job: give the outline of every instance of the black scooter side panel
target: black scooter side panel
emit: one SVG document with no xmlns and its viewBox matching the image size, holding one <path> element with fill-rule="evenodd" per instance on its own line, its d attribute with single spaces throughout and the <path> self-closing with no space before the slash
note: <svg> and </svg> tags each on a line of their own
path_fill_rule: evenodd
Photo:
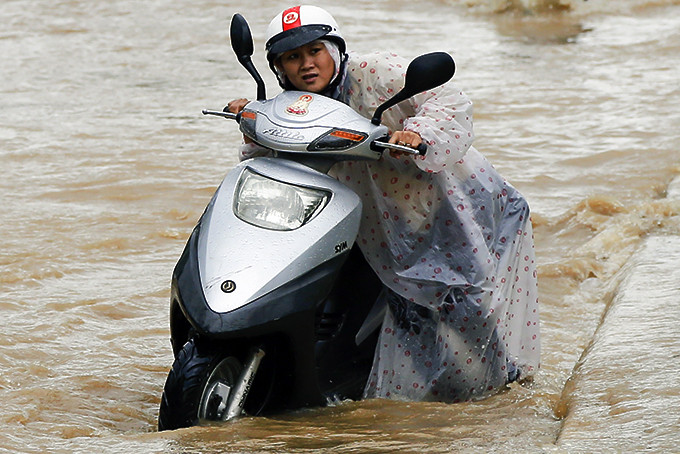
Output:
<svg viewBox="0 0 680 454">
<path fill-rule="evenodd" d="M 305 313 L 310 313 L 313 318 L 316 304 L 327 296 L 338 273 L 348 254 L 344 253 L 312 270 L 297 279 L 254 301 L 233 311 L 222 313 L 215 312 L 209 307 L 202 290 L 197 259 L 197 243 L 199 232 L 198 226 L 192 233 L 183 253 L 174 270 L 172 290 L 174 299 L 180 303 L 184 315 L 198 333 L 211 338 L 224 339 L 239 337 L 256 337 L 266 333 L 281 331 L 298 330 L 297 327 L 277 326 L 284 324 L 288 318 Z"/>
<path fill-rule="evenodd" d="M 355 345 L 354 337 L 381 288 L 381 284 L 356 247 L 276 290 L 242 307 L 228 313 L 217 313 L 210 309 L 202 291 L 196 257 L 198 232 L 198 226 L 192 234 L 173 273 L 172 298 L 174 310 L 179 306 L 187 320 L 180 322 L 185 326 L 190 324 L 203 340 L 222 344 L 230 350 L 237 346 L 255 343 L 275 344 L 276 354 L 265 356 L 266 360 L 277 364 L 274 368 L 279 371 L 274 393 L 285 396 L 281 405 L 288 408 L 324 404 L 329 397 L 360 399 L 371 366 L 377 335 L 372 336 L 360 346 Z M 183 343 L 185 339 L 175 339 L 178 334 L 172 331 L 173 345 Z M 337 321 L 337 326 L 328 323 L 329 319 Z"/>
</svg>

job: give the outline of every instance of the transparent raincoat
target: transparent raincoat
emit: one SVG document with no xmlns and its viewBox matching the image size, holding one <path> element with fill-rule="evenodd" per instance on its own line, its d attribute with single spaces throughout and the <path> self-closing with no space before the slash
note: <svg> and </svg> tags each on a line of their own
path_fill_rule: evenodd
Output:
<svg viewBox="0 0 680 454">
<path fill-rule="evenodd" d="M 425 157 L 384 154 L 380 161 L 339 162 L 331 172 L 363 199 L 363 217 L 357 241 L 366 259 L 386 287 L 380 297 L 387 307 L 370 377 L 365 389 L 365 397 L 454 402 L 480 397 L 521 376 L 533 375 L 539 364 L 539 325 L 537 279 L 529 207 L 520 193 L 501 177 L 486 159 L 472 145 L 472 103 L 461 91 L 448 84 L 398 104 L 385 112 L 383 122 L 391 131 L 406 130 L 417 132 L 429 146 Z M 350 55 L 340 90 L 333 95 L 369 119 L 375 108 L 402 88 L 407 61 L 393 54 L 378 53 L 367 56 Z M 243 147 L 242 158 L 250 157 L 256 151 L 251 147 Z"/>
<path fill-rule="evenodd" d="M 365 390 L 366 397 L 387 397 L 411 400 L 438 400 L 452 402 L 474 398 L 497 388 L 520 375 L 531 375 L 539 365 L 539 330 L 536 268 L 529 208 L 524 198 L 496 172 L 489 162 L 472 145 L 472 103 L 460 90 L 448 85 L 417 96 L 390 109 L 383 115 L 383 123 L 392 131 L 404 129 L 417 132 L 429 146 L 426 157 L 393 156 L 386 152 L 378 162 L 344 162 L 334 168 L 335 176 L 362 196 L 364 216 L 357 241 L 366 258 L 387 288 L 381 296 L 388 305 L 370 379 Z M 392 54 L 378 53 L 368 56 L 351 56 L 344 85 L 344 100 L 357 111 L 370 118 L 378 105 L 401 89 L 408 62 Z"/>
</svg>

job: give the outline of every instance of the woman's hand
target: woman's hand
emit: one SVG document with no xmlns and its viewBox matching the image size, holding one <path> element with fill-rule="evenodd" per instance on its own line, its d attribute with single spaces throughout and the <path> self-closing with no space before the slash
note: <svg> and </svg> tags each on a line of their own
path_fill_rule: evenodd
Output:
<svg viewBox="0 0 680 454">
<path fill-rule="evenodd" d="M 409 147 L 415 149 L 422 143 L 422 138 L 418 133 L 410 131 L 395 131 L 389 141 L 389 143 L 401 145 Z M 391 150 L 390 152 L 394 157 L 402 153 L 396 150 Z"/>
<path fill-rule="evenodd" d="M 248 103 L 250 101 L 244 98 L 234 100 L 230 101 L 224 109 L 225 112 L 230 112 L 236 114 L 240 113 Z"/>
<path fill-rule="evenodd" d="M 244 98 L 234 100 L 230 101 L 227 105 L 222 111 L 229 112 L 235 114 L 239 114 L 250 101 Z M 247 136 L 243 135 L 244 143 L 252 143 L 253 141 Z"/>
</svg>

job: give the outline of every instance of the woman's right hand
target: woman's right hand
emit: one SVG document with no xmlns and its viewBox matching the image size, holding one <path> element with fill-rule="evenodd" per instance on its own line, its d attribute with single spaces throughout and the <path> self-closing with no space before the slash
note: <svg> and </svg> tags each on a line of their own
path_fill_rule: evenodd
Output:
<svg viewBox="0 0 680 454">
<path fill-rule="evenodd" d="M 239 114 L 250 101 L 244 98 L 234 100 L 230 101 L 227 105 L 222 111 L 229 112 L 235 114 Z M 245 143 L 252 143 L 253 141 L 245 135 L 243 137 Z"/>
<path fill-rule="evenodd" d="M 240 113 L 249 102 L 250 101 L 244 98 L 239 99 L 231 100 L 223 110 L 226 112 L 230 112 L 236 114 Z"/>
</svg>

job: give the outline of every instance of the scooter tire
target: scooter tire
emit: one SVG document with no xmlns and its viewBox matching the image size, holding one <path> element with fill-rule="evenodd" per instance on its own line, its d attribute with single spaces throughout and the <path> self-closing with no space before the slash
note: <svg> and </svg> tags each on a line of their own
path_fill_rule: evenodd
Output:
<svg viewBox="0 0 680 454">
<path fill-rule="evenodd" d="M 173 430 L 197 425 L 199 421 L 199 406 L 208 377 L 220 358 L 212 352 L 199 349 L 194 339 L 190 339 L 179 352 L 168 375 L 161 400 L 158 421 L 158 431 Z"/>
</svg>

